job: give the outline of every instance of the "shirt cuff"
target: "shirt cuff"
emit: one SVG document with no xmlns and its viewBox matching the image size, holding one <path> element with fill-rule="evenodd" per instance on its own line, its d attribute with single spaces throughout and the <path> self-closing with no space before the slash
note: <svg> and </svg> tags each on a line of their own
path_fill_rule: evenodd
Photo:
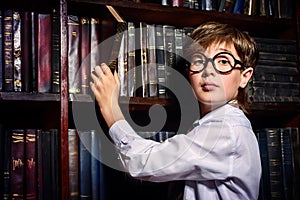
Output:
<svg viewBox="0 0 300 200">
<path fill-rule="evenodd" d="M 123 145 L 129 144 L 128 143 L 130 137 L 127 136 L 138 136 L 134 130 L 132 128 L 127 121 L 123 119 L 124 120 L 119 120 L 114 123 L 110 128 L 109 130 L 109 134 L 112 139 L 117 146 L 120 147 Z"/>
</svg>

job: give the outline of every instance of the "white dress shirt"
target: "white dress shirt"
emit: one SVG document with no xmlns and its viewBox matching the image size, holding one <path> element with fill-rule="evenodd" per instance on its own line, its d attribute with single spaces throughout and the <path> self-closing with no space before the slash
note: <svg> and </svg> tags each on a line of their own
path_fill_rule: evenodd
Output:
<svg viewBox="0 0 300 200">
<path fill-rule="evenodd" d="M 148 181 L 160 182 L 176 180 L 185 180 L 184 199 L 189 200 L 212 200 L 216 199 L 231 200 L 258 199 L 259 187 L 261 172 L 261 164 L 258 144 L 249 121 L 240 109 L 231 105 L 227 104 L 207 114 L 196 123 L 197 124 L 188 134 L 178 134 L 162 143 L 144 139 L 138 135 L 131 127 L 126 120 L 120 120 L 113 124 L 109 131 L 119 153 L 122 164 L 131 176 Z"/>
</svg>

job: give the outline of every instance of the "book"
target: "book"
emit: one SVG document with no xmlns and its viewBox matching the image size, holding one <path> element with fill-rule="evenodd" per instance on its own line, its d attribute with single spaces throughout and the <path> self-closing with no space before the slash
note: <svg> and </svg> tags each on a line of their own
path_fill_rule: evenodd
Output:
<svg viewBox="0 0 300 200">
<path fill-rule="evenodd" d="M 52 64 L 52 69 L 51 88 L 51 92 L 54 93 L 59 93 L 60 89 L 60 23 L 59 8 L 53 8 L 52 13 L 52 18 L 51 16 L 52 22 L 52 27 L 51 48 L 52 54 L 51 58 Z"/>
<path fill-rule="evenodd" d="M 42 130 L 40 135 L 41 135 L 42 142 L 42 146 L 41 151 L 42 155 L 41 156 L 42 160 L 40 161 L 42 166 L 41 167 L 42 170 L 39 174 L 38 172 L 38 176 L 42 175 L 42 188 L 39 189 L 43 189 L 38 192 L 42 192 L 43 197 L 41 198 L 44 200 L 51 200 L 53 195 L 52 184 L 52 176 L 51 151 L 51 134 L 49 130 Z"/>
<path fill-rule="evenodd" d="M 14 79 L 13 75 L 14 70 L 13 65 L 13 19 L 13 11 L 11 10 L 4 10 L 3 19 L 3 41 L 4 61 L 3 75 L 4 81 L 4 87 L 6 92 L 10 92 L 14 90 L 14 86 L 13 79 Z"/>
<path fill-rule="evenodd" d="M 127 86 L 128 94 L 129 97 L 133 97 L 135 96 L 136 86 L 136 47 L 135 43 L 136 37 L 136 32 L 135 25 L 133 22 L 129 22 L 127 23 L 128 39 L 128 53 L 127 62 L 128 70 L 127 74 L 128 80 Z"/>
<path fill-rule="evenodd" d="M 92 198 L 92 194 L 91 181 L 92 177 L 91 176 L 91 155 L 89 151 L 90 151 L 91 143 L 91 136 L 90 131 L 86 130 L 77 130 L 79 139 L 78 141 L 79 145 L 78 149 L 79 153 L 79 199 L 88 199 Z"/>
<path fill-rule="evenodd" d="M 5 129 L 4 132 L 4 144 L 3 149 L 4 147 L 3 165 L 3 199 L 10 199 L 11 197 L 11 186 L 10 188 L 11 182 L 11 163 L 12 165 L 11 158 L 12 158 L 11 156 L 12 148 L 11 150 L 12 142 L 11 131 L 7 129 Z"/>
<path fill-rule="evenodd" d="M 164 44 L 165 50 L 164 48 L 165 66 L 165 75 L 166 81 L 165 79 L 166 87 L 166 97 L 169 98 L 173 95 L 171 95 L 171 90 L 169 90 L 173 87 L 171 86 L 172 82 L 172 69 L 174 69 L 176 65 L 175 48 L 175 27 L 173 26 L 167 25 L 163 25 L 163 36 Z"/>
<path fill-rule="evenodd" d="M 60 174 L 60 165 L 59 143 L 58 138 L 59 140 L 59 134 L 58 129 L 50 129 L 50 155 L 51 155 L 50 159 L 51 179 L 50 178 L 51 185 L 49 186 L 51 189 L 51 193 L 52 199 L 60 199 L 61 196 L 60 191 L 60 178 L 59 180 Z M 44 173 L 47 173 L 47 170 L 46 172 L 44 168 Z"/>
<path fill-rule="evenodd" d="M 22 86 L 21 91 L 27 92 L 31 92 L 33 91 L 32 82 L 32 72 L 33 70 L 32 65 L 32 61 L 33 57 L 31 50 L 33 44 L 32 40 L 32 36 L 34 33 L 31 28 L 32 24 L 31 12 L 27 11 L 23 12 L 22 11 L 21 24 L 21 47 L 22 51 L 21 56 L 21 76 Z"/>
<path fill-rule="evenodd" d="M 0 164 L 0 184 L 2 187 L 0 187 L 0 197 L 2 200 L 3 196 L 3 187 L 4 182 L 3 178 L 4 176 L 3 172 L 4 162 L 4 154 L 5 154 L 4 150 L 5 134 L 4 125 L 0 123 L 0 159 L 2 162 Z"/>
<path fill-rule="evenodd" d="M 121 37 L 120 46 L 118 54 L 117 63 L 118 61 L 118 69 L 117 69 L 120 82 L 120 96 L 128 96 L 127 83 L 127 76 L 128 66 L 127 61 L 128 53 L 127 55 L 128 49 L 128 33 L 127 31 L 123 31 L 125 32 L 119 34 L 123 35 Z M 125 23 L 124 26 L 127 26 Z"/>
<path fill-rule="evenodd" d="M 52 79 L 51 81 L 52 73 L 52 60 L 51 55 L 52 49 L 51 51 L 52 44 L 51 46 L 52 23 L 51 16 L 50 14 L 46 14 L 38 13 L 37 31 L 37 91 L 40 93 L 50 93 L 51 91 L 51 87 Z"/>
<path fill-rule="evenodd" d="M 45 137 L 44 137 L 45 135 L 41 129 L 36 129 L 36 172 L 37 179 L 36 181 L 36 185 L 37 199 L 43 199 L 44 194 L 43 192 L 44 188 L 43 181 L 43 157 L 45 146 L 44 142 Z"/>
<path fill-rule="evenodd" d="M 90 22 L 90 18 L 88 17 L 80 17 L 80 24 L 81 22 L 80 30 L 80 34 L 81 40 L 80 38 L 81 53 L 80 51 L 81 57 L 81 63 L 80 67 L 81 73 L 81 92 L 82 94 L 86 94 L 88 93 L 89 85 L 89 78 L 91 70 L 90 67 Z"/>
<path fill-rule="evenodd" d="M 147 30 L 146 23 L 144 22 L 140 22 L 139 25 L 139 44 L 140 54 L 139 56 L 140 60 L 139 65 L 140 63 L 141 75 L 141 80 L 140 85 L 142 89 L 141 93 L 141 97 L 149 97 L 149 78 L 148 69 L 147 64 L 148 66 L 147 53 Z"/>
<path fill-rule="evenodd" d="M 68 74 L 69 82 L 68 87 L 69 93 L 80 93 L 81 85 L 80 81 L 81 77 L 80 64 L 80 24 L 79 17 L 77 16 L 72 15 L 68 15 Z"/>
<path fill-rule="evenodd" d="M 14 77 L 13 83 L 14 87 L 14 91 L 17 92 L 21 92 L 22 86 L 21 74 L 22 70 L 21 56 L 22 52 L 21 45 L 21 19 L 20 12 L 18 11 L 13 11 L 13 63 L 14 73 L 13 71 Z"/>
<path fill-rule="evenodd" d="M 156 35 L 155 25 L 153 24 L 148 24 L 146 25 L 147 29 L 147 53 L 147 60 L 148 60 L 147 64 L 149 83 L 149 97 L 157 97 L 158 93 L 157 80 L 157 73 L 156 54 L 156 38 L 155 33 Z"/>
<path fill-rule="evenodd" d="M 296 54 L 297 50 L 297 44 L 296 40 L 286 39 L 278 39 L 270 38 L 254 37 L 255 43 L 256 41 L 257 46 L 260 51 L 277 53 Z"/>
<path fill-rule="evenodd" d="M 158 97 L 161 98 L 166 98 L 166 74 L 165 55 L 164 37 L 163 34 L 163 26 L 161 25 L 156 25 L 156 56 L 157 70 L 158 88 Z"/>
<path fill-rule="evenodd" d="M 37 52 L 37 47 L 38 41 L 37 43 L 38 37 L 37 39 L 38 33 L 38 27 L 37 23 L 38 19 L 37 18 L 38 15 L 35 11 L 31 12 L 31 51 L 31 57 L 32 55 L 31 62 L 31 90 L 32 92 L 36 92 L 38 91 L 37 87 L 38 83 L 37 85 L 38 80 L 37 75 L 38 74 L 37 71 L 38 62 L 37 57 L 38 53 Z"/>
<path fill-rule="evenodd" d="M 290 128 L 282 128 L 280 132 L 281 146 L 281 152 L 283 180 L 282 179 L 283 189 L 283 199 L 287 200 L 292 199 L 293 199 L 293 175 L 294 177 L 293 170 L 293 166 L 292 137 L 292 133 Z"/>
<path fill-rule="evenodd" d="M 100 198 L 100 193 L 103 192 L 100 187 L 100 182 L 102 174 L 101 175 L 100 166 L 100 153 L 99 142 L 100 138 L 98 136 L 95 130 L 90 130 L 91 140 L 91 165 L 90 163 L 91 171 L 91 181 L 92 199 L 94 199 L 96 200 Z"/>
<path fill-rule="evenodd" d="M 25 132 L 26 143 L 25 146 L 25 184 L 26 188 L 25 193 L 25 198 L 28 199 L 37 199 L 37 173 L 37 169 L 36 154 L 37 156 L 36 147 L 36 130 L 34 129 L 26 129 Z"/>
<path fill-rule="evenodd" d="M 68 142 L 69 166 L 69 199 L 71 200 L 75 200 L 79 199 L 79 175 L 78 160 L 79 162 L 78 153 L 78 137 L 76 129 L 68 129 Z"/>
<path fill-rule="evenodd" d="M 236 0 L 221 0 L 220 3 L 219 9 L 218 10 L 219 12 L 232 13 L 236 2 Z"/>
<path fill-rule="evenodd" d="M 100 57 L 100 47 L 98 46 L 100 43 L 100 37 L 101 28 L 100 19 L 95 17 L 91 17 L 93 18 L 90 18 L 90 27 L 91 25 L 90 34 L 90 49 L 91 47 L 90 54 L 91 55 L 90 62 L 91 70 L 93 71 L 96 66 L 101 64 Z"/>
<path fill-rule="evenodd" d="M 235 14 L 244 14 L 245 0 L 236 0 L 236 1 L 234 5 L 233 11 L 231 11 Z"/>
<path fill-rule="evenodd" d="M 25 168 L 25 131 L 22 129 L 14 129 L 12 130 L 11 131 L 11 158 L 10 179 L 10 186 L 11 198 L 14 199 L 23 199 L 25 191 L 24 191 Z"/>
</svg>

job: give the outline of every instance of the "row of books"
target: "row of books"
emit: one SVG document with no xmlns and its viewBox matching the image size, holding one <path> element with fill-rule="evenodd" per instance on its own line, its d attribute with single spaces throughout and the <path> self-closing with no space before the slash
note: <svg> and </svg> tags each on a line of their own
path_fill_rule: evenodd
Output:
<svg viewBox="0 0 300 200">
<path fill-rule="evenodd" d="M 299 192 L 298 192 L 300 180 L 300 157 L 299 132 L 298 128 L 294 127 L 287 127 L 285 128 L 266 128 L 257 130 L 256 133 L 259 145 L 262 167 L 262 175 L 260 189 L 260 198 L 258 198 L 262 200 L 275 199 L 282 199 L 286 200 L 295 199 L 299 199 Z"/>
<path fill-rule="evenodd" d="M 259 58 L 258 63 L 255 70 L 253 78 L 249 84 L 249 95 L 250 101 L 257 102 L 299 102 L 299 83 L 297 63 L 297 44 L 295 40 L 270 39 L 266 38 L 255 38 L 257 44 L 259 49 Z"/>
<path fill-rule="evenodd" d="M 78 199 L 79 197 L 97 200 L 101 199 L 105 199 L 106 185 L 104 180 L 105 176 L 105 166 L 101 163 L 100 159 L 101 155 L 100 148 L 101 150 L 101 144 L 100 137 L 98 132 L 94 130 L 87 130 L 69 129 L 68 132 L 69 156 L 69 200 Z M 145 138 L 154 140 L 160 142 L 162 142 L 168 138 L 174 136 L 175 132 L 161 131 L 157 133 L 153 132 L 139 132 L 138 134 Z M 106 152 L 111 157 L 113 152 Z"/>
<path fill-rule="evenodd" d="M 131 0 L 134 2 L 139 2 L 154 3 L 159 4 L 164 6 L 181 7 L 186 7 L 192 9 L 205 10 L 210 11 L 215 10 L 213 11 L 225 12 L 229 13 L 250 15 L 267 16 L 271 16 L 277 18 L 292 18 L 294 15 L 294 8 L 296 1 L 292 0 L 285 0 L 281 1 L 273 0 L 265 1 L 267 0 L 261 0 L 257 1 L 253 0 Z"/>
<path fill-rule="evenodd" d="M 53 13 L 49 14 L 25 11 L 9 10 L 0 10 L 0 75 L 0 91 L 11 92 L 49 92 L 58 93 L 60 86 L 60 32 L 59 17 L 57 11 L 53 9 Z"/>
<path fill-rule="evenodd" d="M 0 173 L 1 171 L 0 180 L 1 185 L 0 192 L 0 199 L 60 199 L 60 186 L 59 179 L 60 175 L 59 164 L 59 133 L 57 129 L 44 130 L 40 129 L 9 129 L 2 126 L 0 128 Z"/>
</svg>

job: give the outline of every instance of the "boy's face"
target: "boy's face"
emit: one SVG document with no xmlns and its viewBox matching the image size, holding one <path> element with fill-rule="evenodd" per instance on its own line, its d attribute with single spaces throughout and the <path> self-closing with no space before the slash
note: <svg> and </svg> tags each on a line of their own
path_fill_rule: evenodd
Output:
<svg viewBox="0 0 300 200">
<path fill-rule="evenodd" d="M 215 106 L 222 105 L 227 102 L 233 99 L 236 99 L 238 94 L 238 87 L 244 88 L 249 80 L 253 72 L 253 68 L 248 68 L 242 71 L 240 70 L 241 66 L 237 65 L 235 69 L 228 73 L 220 73 L 216 71 L 212 64 L 212 62 L 208 62 L 207 67 L 202 71 L 198 73 L 195 73 L 188 71 L 190 82 L 196 96 L 199 102 L 203 105 Z M 205 56 L 209 58 L 213 58 L 217 54 L 221 52 L 227 52 L 233 55 L 234 59 L 240 60 L 236 51 L 233 44 L 218 43 L 214 43 L 208 47 L 205 52 Z"/>
</svg>

